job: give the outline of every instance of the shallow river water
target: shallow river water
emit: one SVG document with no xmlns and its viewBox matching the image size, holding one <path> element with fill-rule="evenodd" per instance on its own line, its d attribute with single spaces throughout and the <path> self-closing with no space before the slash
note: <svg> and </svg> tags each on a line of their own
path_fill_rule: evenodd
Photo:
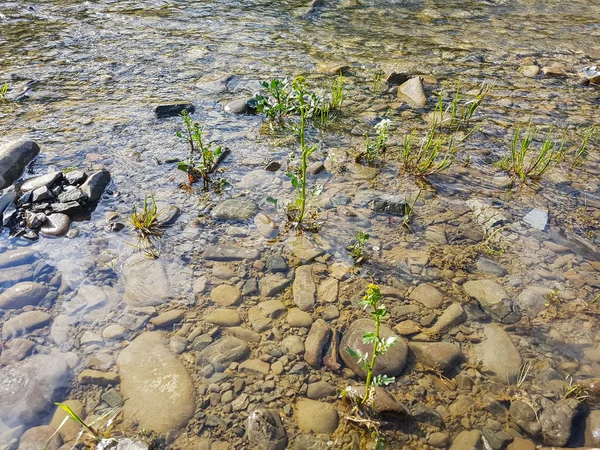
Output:
<svg viewBox="0 0 600 450">
<path fill-rule="evenodd" d="M 374 445 L 359 416 L 338 396 L 345 387 L 362 382 L 343 346 L 362 337 L 359 320 L 370 317 L 358 304 L 370 282 L 380 286 L 390 313 L 384 323 L 399 336 L 398 346 L 383 357 L 381 372 L 393 375 L 389 412 L 374 416 L 388 448 L 516 449 L 600 446 L 600 235 L 600 85 L 587 82 L 581 69 L 600 64 L 600 3 L 579 1 L 391 1 L 321 0 L 310 5 L 296 1 L 42 1 L 30 3 L 0 1 L 0 86 L 9 85 L 0 103 L 0 146 L 22 138 L 35 139 L 42 151 L 20 180 L 54 171 L 108 169 L 112 178 L 94 211 L 72 222 L 68 236 L 28 240 L 8 226 L 0 229 L 0 449 L 42 448 L 62 420 L 53 403 L 66 401 L 89 423 L 112 409 L 118 415 L 112 435 L 152 443 L 159 448 L 192 449 L 368 449 Z M 299 165 L 298 143 L 290 131 L 270 129 L 263 116 L 231 113 L 224 105 L 259 93 L 261 81 L 303 75 L 315 91 L 328 90 L 342 69 L 345 99 L 334 122 L 324 129 L 309 125 L 308 140 L 315 145 L 308 188 L 319 188 L 309 202 L 322 227 L 317 233 L 299 233 L 287 226 L 284 210 L 270 202 L 288 203 L 296 195 L 285 172 Z M 447 103 L 457 88 L 469 100 L 484 83 L 490 90 L 468 126 L 477 129 L 463 142 L 450 169 L 421 180 L 401 169 L 403 137 L 414 130 L 416 141 L 425 133 L 441 90 Z M 230 150 L 217 177 L 228 183 L 204 193 L 199 182 L 190 187 L 176 163 L 187 156 L 186 142 L 175 135 L 184 129 L 181 117 L 156 118 L 155 106 L 187 101 L 195 106 L 194 120 L 205 126 L 207 138 Z M 531 124 L 540 128 L 532 148 L 539 149 L 547 132 L 553 142 L 566 141 L 567 156 L 536 181 L 520 182 L 495 165 L 509 150 L 516 129 Z M 158 259 L 143 256 L 128 217 L 152 196 L 164 216 L 174 214 L 157 245 Z M 382 119 L 390 120 L 388 148 L 371 167 L 355 162 Z M 391 73 L 421 78 L 428 104 L 417 108 L 398 94 L 398 84 L 386 81 Z M 409 219 L 377 209 L 377 198 L 399 205 L 420 193 Z M 356 265 L 348 248 L 358 232 L 368 232 L 364 263 Z M 80 428 L 68 423 L 48 448 L 71 448 Z M 574 154 L 586 132 L 591 135 L 584 158 L 576 162 Z M 43 295 L 18 297 L 14 287 L 32 285 Z M 223 216 L 216 207 L 233 203 Z"/>
</svg>

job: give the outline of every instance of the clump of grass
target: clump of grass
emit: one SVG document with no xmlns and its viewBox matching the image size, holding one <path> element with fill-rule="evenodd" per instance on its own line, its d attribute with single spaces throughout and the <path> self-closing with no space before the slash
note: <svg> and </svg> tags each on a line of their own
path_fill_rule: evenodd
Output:
<svg viewBox="0 0 600 450">
<path fill-rule="evenodd" d="M 370 237 L 368 233 L 362 231 L 358 231 L 355 236 L 355 242 L 347 247 L 356 264 L 360 264 L 369 258 L 365 248 L 367 242 Z"/>
<path fill-rule="evenodd" d="M 373 165 L 378 158 L 385 152 L 387 143 L 389 136 L 389 127 L 390 119 L 384 119 L 376 125 L 375 124 L 376 134 L 375 139 L 371 139 L 367 133 L 365 133 L 365 150 L 356 157 L 356 162 L 363 162 L 369 165 Z"/>
<path fill-rule="evenodd" d="M 5 82 L 0 89 L 0 99 L 2 102 L 6 102 L 6 95 L 8 91 L 9 87 L 9 86 L 8 82 Z"/>
<path fill-rule="evenodd" d="M 215 146 L 213 142 L 206 142 L 203 137 L 205 133 L 204 129 L 198 123 L 193 121 L 186 111 L 182 111 L 182 116 L 186 130 L 185 134 L 178 131 L 177 136 L 187 141 L 189 148 L 189 152 L 188 156 L 184 161 L 180 161 L 177 167 L 188 174 L 188 178 L 190 185 L 201 179 L 203 182 L 203 190 L 208 190 L 212 181 L 211 174 L 216 170 L 220 156 L 224 154 L 222 146 Z"/>
<path fill-rule="evenodd" d="M 521 182 L 534 181 L 538 180 L 551 169 L 556 166 L 564 159 L 567 152 L 565 144 L 565 136 L 563 135 L 561 142 L 557 143 L 552 140 L 552 126 L 542 142 L 541 147 L 537 150 L 533 150 L 533 144 L 538 133 L 539 129 L 533 126 L 530 122 L 523 136 L 521 131 L 521 127 L 517 126 L 511 145 L 510 152 L 497 162 L 496 166 L 506 171 L 514 177 L 519 178 Z"/>
<path fill-rule="evenodd" d="M 153 195 L 149 200 L 145 197 L 141 210 L 134 206 L 132 212 L 127 220 L 133 227 L 138 237 L 138 244 L 134 246 L 150 257 L 157 258 L 159 254 L 158 247 L 162 239 L 163 231 L 161 223 L 159 219 L 164 210 L 159 211 Z"/>
<path fill-rule="evenodd" d="M 591 390 L 582 384 L 574 383 L 572 378 L 569 374 L 565 379 L 563 385 L 563 390 L 562 397 L 565 399 L 569 398 L 573 398 L 581 402 L 591 398 Z"/>
<path fill-rule="evenodd" d="M 581 167 L 587 159 L 589 155 L 589 151 L 588 148 L 591 140 L 595 138 L 598 130 L 595 126 L 592 126 L 581 130 L 581 134 L 582 140 L 580 144 L 576 148 L 574 152 L 573 159 L 572 167 Z"/>
<path fill-rule="evenodd" d="M 383 79 L 385 74 L 383 70 L 378 70 L 374 73 L 372 83 L 372 89 L 375 95 L 379 95 L 382 91 L 383 83 Z"/>
<path fill-rule="evenodd" d="M 410 227 L 410 223 L 414 214 L 416 204 L 421 195 L 422 189 L 420 189 L 414 197 L 410 196 L 405 201 L 404 213 L 402 219 L 403 220 L 402 225 L 412 232 L 412 230 Z"/>
<path fill-rule="evenodd" d="M 486 82 L 483 82 L 481 87 L 475 97 L 467 101 L 465 96 L 460 93 L 459 87 L 457 88 L 449 104 L 445 105 L 444 100 L 444 90 L 440 91 L 437 104 L 433 114 L 433 127 L 437 126 L 441 129 L 445 128 L 457 131 L 468 127 L 473 116 L 489 93 L 490 89 Z"/>
<path fill-rule="evenodd" d="M 424 179 L 433 174 L 447 170 L 455 162 L 455 155 L 459 147 L 455 145 L 453 137 L 449 138 L 438 134 L 434 126 L 431 126 L 428 130 L 426 135 L 420 143 L 415 143 L 414 131 L 404 136 L 401 158 L 401 165 L 403 170 L 419 178 Z"/>
</svg>

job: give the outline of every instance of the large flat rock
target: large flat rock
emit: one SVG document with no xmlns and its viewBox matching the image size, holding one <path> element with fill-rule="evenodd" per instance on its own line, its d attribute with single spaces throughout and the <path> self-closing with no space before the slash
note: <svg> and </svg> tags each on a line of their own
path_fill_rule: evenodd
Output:
<svg viewBox="0 0 600 450">
<path fill-rule="evenodd" d="M 515 381 L 522 363 L 522 359 L 519 352 L 506 332 L 501 328 L 494 324 L 484 325 L 485 340 L 481 343 L 475 346 L 475 353 L 478 359 L 483 363 L 485 372 L 489 374 L 492 379 L 498 383 L 513 384 Z"/>
<path fill-rule="evenodd" d="M 128 259 L 125 263 L 123 270 L 123 274 L 125 278 L 125 293 L 124 298 L 126 302 L 140 306 L 155 306 L 163 304 L 169 300 L 171 296 L 170 291 L 170 286 L 165 269 L 159 260 L 153 260 L 136 255 Z"/>
<path fill-rule="evenodd" d="M 120 369 L 121 387 L 121 393 L 125 401 L 123 409 L 125 418 L 132 421 L 136 421 L 141 429 L 158 433 L 165 433 L 177 430 L 185 426 L 194 414 L 196 406 L 196 395 L 192 380 L 185 367 L 168 349 L 163 343 L 163 336 L 161 332 L 146 332 L 137 337 L 133 342 L 120 353 L 117 362 Z"/>
</svg>

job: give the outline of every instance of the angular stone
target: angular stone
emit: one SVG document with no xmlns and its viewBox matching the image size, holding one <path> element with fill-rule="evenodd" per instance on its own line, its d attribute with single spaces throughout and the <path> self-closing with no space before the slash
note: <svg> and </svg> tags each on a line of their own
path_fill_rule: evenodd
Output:
<svg viewBox="0 0 600 450">
<path fill-rule="evenodd" d="M 173 117 L 180 116 L 184 111 L 192 115 L 195 111 L 195 106 L 191 103 L 184 102 L 182 103 L 176 103 L 164 104 L 158 105 L 154 107 L 154 113 L 156 118 L 160 118 Z"/>
<path fill-rule="evenodd" d="M 163 336 L 161 332 L 147 332 L 141 334 L 126 347 L 119 355 L 117 361 L 120 370 L 121 386 L 121 392 L 125 402 L 123 408 L 125 420 L 135 420 L 140 428 L 150 432 L 163 433 L 172 432 L 186 426 L 196 410 L 196 395 L 192 379 L 183 365 L 168 349 L 163 343 Z"/>
<path fill-rule="evenodd" d="M 69 184 L 72 185 L 79 185 L 83 183 L 86 179 L 88 175 L 87 174 L 87 173 L 81 170 L 72 170 L 64 174 L 64 177 Z"/>
<path fill-rule="evenodd" d="M 32 229 L 36 229 L 40 228 L 47 219 L 46 215 L 43 213 L 34 213 L 29 210 L 25 212 L 25 216 L 26 222 L 28 227 Z"/>
<path fill-rule="evenodd" d="M 227 327 L 222 331 L 227 335 L 233 336 L 246 342 L 255 343 L 260 343 L 262 338 L 260 334 L 246 328 L 240 327 Z"/>
<path fill-rule="evenodd" d="M 11 142 L 0 148 L 0 190 L 9 186 L 13 183 L 20 177 L 27 166 L 40 152 L 40 147 L 35 141 L 22 139 L 20 140 Z"/>
<path fill-rule="evenodd" d="M 418 323 L 412 320 L 405 320 L 396 325 L 394 329 L 399 335 L 403 336 L 407 336 L 413 334 L 420 333 L 421 329 Z"/>
<path fill-rule="evenodd" d="M 262 302 L 257 305 L 265 317 L 276 319 L 283 315 L 287 309 L 283 303 L 279 300 L 271 300 L 269 301 Z"/>
<path fill-rule="evenodd" d="M 7 289 L 0 294 L 0 309 L 19 309 L 29 305 L 37 305 L 45 298 L 48 292 L 48 287 L 44 284 L 33 282 L 22 282 L 24 283 L 19 283 Z"/>
<path fill-rule="evenodd" d="M 204 315 L 203 319 L 207 322 L 216 325 L 227 327 L 238 326 L 242 324 L 242 320 L 238 312 L 234 310 L 228 309 L 216 309 Z"/>
<path fill-rule="evenodd" d="M 440 333 L 445 331 L 464 322 L 467 318 L 462 307 L 460 303 L 454 302 L 446 309 L 438 319 L 434 326 L 431 328 L 433 332 Z"/>
<path fill-rule="evenodd" d="M 240 291 L 236 287 L 224 284 L 222 284 L 214 288 L 211 293 L 211 299 L 216 305 L 224 307 L 229 307 L 237 305 L 241 302 L 242 297 Z"/>
<path fill-rule="evenodd" d="M 224 111 L 229 112 L 235 114 L 256 114 L 256 100 L 252 97 L 248 97 L 246 98 L 237 99 L 227 102 L 224 106 Z"/>
<path fill-rule="evenodd" d="M 124 298 L 126 302 L 136 305 L 143 306 L 155 306 L 167 303 L 171 297 L 171 291 L 169 282 L 163 265 L 157 260 L 153 260 L 135 255 L 125 262 L 123 269 L 123 275 L 125 279 L 125 293 Z"/>
<path fill-rule="evenodd" d="M 48 188 L 47 186 L 43 186 L 33 190 L 32 195 L 32 202 L 34 203 L 38 203 L 47 201 L 53 199 L 54 197 L 52 193 Z"/>
<path fill-rule="evenodd" d="M 298 399 L 296 402 L 296 421 L 301 431 L 309 432 L 331 434 L 337 429 L 339 417 L 336 410 L 331 404 L 307 399 Z"/>
<path fill-rule="evenodd" d="M 80 187 L 81 192 L 88 198 L 88 202 L 92 203 L 99 201 L 106 187 L 110 181 L 111 177 L 110 173 L 107 170 L 103 169 L 90 174 L 84 183 Z"/>
<path fill-rule="evenodd" d="M 114 385 L 119 384 L 120 379 L 119 375 L 113 372 L 106 372 L 95 370 L 89 369 L 85 369 L 78 375 L 78 379 L 79 383 L 84 385 L 89 384 L 93 384 L 101 386 Z"/>
<path fill-rule="evenodd" d="M 312 268 L 309 266 L 301 266 L 296 269 L 293 287 L 294 303 L 303 311 L 307 311 L 312 309 L 315 303 L 316 287 L 312 274 Z"/>
<path fill-rule="evenodd" d="M 277 226 L 270 217 L 262 213 L 258 213 L 254 218 L 254 223 L 256 227 L 258 232 L 264 237 L 269 239 L 275 237 L 279 234 L 279 230 Z"/>
<path fill-rule="evenodd" d="M 398 97 L 403 100 L 409 103 L 412 107 L 417 108 L 421 108 L 427 105 L 428 101 L 424 91 L 422 79 L 419 77 L 415 77 L 408 80 L 398 87 Z"/>
<path fill-rule="evenodd" d="M 328 324 L 323 319 L 317 319 L 311 327 L 305 342 L 305 353 L 304 357 L 305 361 L 315 369 L 319 369 L 321 366 L 324 350 L 331 336 L 332 332 Z"/>
<path fill-rule="evenodd" d="M 270 369 L 270 365 L 266 362 L 262 361 L 258 359 L 250 359 L 241 363 L 238 370 L 241 372 L 251 373 L 258 374 L 267 375 Z"/>
<path fill-rule="evenodd" d="M 280 255 L 272 255 L 267 258 L 266 266 L 271 273 L 287 272 L 289 268 L 284 258 Z"/>
<path fill-rule="evenodd" d="M 370 208 L 375 212 L 388 214 L 396 216 L 403 216 L 405 212 L 406 204 L 405 200 L 398 196 L 387 195 L 383 195 L 373 199 L 370 203 Z"/>
<path fill-rule="evenodd" d="M 26 192 L 33 191 L 39 188 L 44 187 L 48 188 L 54 184 L 57 181 L 61 179 L 63 175 L 61 171 L 54 171 L 56 172 L 51 172 L 44 175 L 34 177 L 28 179 L 22 184 L 20 188 L 22 192 Z"/>
<path fill-rule="evenodd" d="M 202 256 L 205 260 L 220 261 L 226 262 L 229 261 L 240 261 L 245 259 L 250 260 L 256 260 L 260 258 L 260 252 L 254 249 L 243 248 L 232 246 L 226 246 L 211 246 L 207 247 Z"/>
<path fill-rule="evenodd" d="M 67 203 L 75 201 L 76 202 L 82 202 L 88 199 L 87 195 L 83 193 L 80 189 L 76 188 L 74 189 L 66 190 L 62 192 L 62 193 L 58 195 L 58 200 L 62 203 Z"/>
<path fill-rule="evenodd" d="M 214 367 L 216 371 L 222 372 L 233 362 L 238 362 L 247 358 L 250 353 L 250 349 L 247 344 L 241 340 L 231 336 L 225 336 L 216 341 L 205 348 L 199 353 L 197 363 L 201 367 L 210 364 Z"/>
<path fill-rule="evenodd" d="M 545 309 L 548 295 L 552 294 L 552 289 L 540 286 L 528 286 L 517 296 L 515 301 L 519 305 L 522 312 L 527 316 L 534 317 Z"/>
<path fill-rule="evenodd" d="M 407 344 L 411 351 L 415 354 L 417 362 L 421 363 L 428 367 L 445 372 L 457 367 L 463 359 L 463 355 L 459 346 L 447 342 L 431 343 L 424 343 L 415 342 Z"/>
<path fill-rule="evenodd" d="M 519 306 L 514 304 L 500 285 L 492 280 L 486 279 L 482 280 L 477 280 L 469 281 L 462 286 L 467 294 L 476 299 L 487 314 L 495 320 L 504 323 L 508 324 L 517 322 L 521 316 Z"/>
<path fill-rule="evenodd" d="M 248 438 L 251 444 L 258 448 L 266 450 L 283 450 L 287 448 L 287 435 L 280 418 L 279 414 L 276 410 L 272 410 L 261 408 L 255 408 L 248 417 L 246 430 Z"/>
<path fill-rule="evenodd" d="M 3 326 L 2 331 L 2 336 L 4 340 L 12 339 L 47 325 L 50 323 L 52 319 L 50 315 L 41 311 L 29 311 L 20 314 L 6 321 Z"/>
<path fill-rule="evenodd" d="M 72 201 L 74 202 L 62 203 L 54 203 L 49 206 L 53 212 L 65 214 L 71 214 L 76 212 L 81 211 L 82 207 L 78 202 Z"/>
<path fill-rule="evenodd" d="M 484 325 L 484 333 L 486 338 L 482 343 L 475 345 L 475 353 L 478 359 L 483 363 L 485 372 L 495 381 L 499 383 L 509 384 L 513 384 L 515 381 L 522 363 L 522 359 L 517 349 L 512 342 L 509 336 L 498 326 L 494 324 Z"/>
<path fill-rule="evenodd" d="M 320 303 L 331 303 L 336 302 L 338 298 L 339 288 L 339 281 L 334 278 L 328 278 L 318 285 L 317 297 Z"/>
<path fill-rule="evenodd" d="M 366 378 L 366 373 L 360 366 L 356 360 L 345 349 L 349 347 L 351 350 L 359 351 L 363 354 L 372 352 L 372 345 L 364 344 L 362 335 L 366 332 L 375 332 L 375 322 L 370 319 L 359 319 L 351 324 L 343 335 L 340 345 L 340 354 L 345 364 L 355 373 L 362 378 Z M 374 375 L 380 374 L 394 377 L 399 375 L 402 371 L 406 363 L 407 358 L 408 348 L 404 341 L 385 325 L 381 325 L 380 330 L 380 334 L 381 338 L 385 339 L 393 337 L 397 338 L 396 344 L 389 348 L 388 352 L 383 355 L 378 356 L 374 370 Z"/>
<path fill-rule="evenodd" d="M 440 307 L 443 301 L 443 296 L 441 292 L 429 283 L 420 283 L 411 293 L 409 298 L 420 303 L 427 308 L 432 309 L 436 309 Z"/>
<path fill-rule="evenodd" d="M 290 280 L 282 275 L 280 274 L 275 274 L 273 275 L 268 275 L 259 280 L 259 285 L 260 295 L 264 297 L 274 297 L 290 285 Z"/>
<path fill-rule="evenodd" d="M 542 428 L 542 438 L 544 445 L 550 446 L 561 447 L 566 446 L 572 432 L 574 417 L 579 413 L 582 408 L 579 400 L 572 398 L 562 399 L 555 403 L 550 400 L 543 397 L 538 397 L 538 403 L 542 411 L 538 413 L 539 421 Z"/>
<path fill-rule="evenodd" d="M 41 234 L 46 236 L 57 237 L 64 236 L 69 230 L 71 224 L 71 220 L 66 214 L 58 213 L 54 213 L 48 215 L 46 220 L 41 227 L 40 232 Z"/>
<path fill-rule="evenodd" d="M 214 219 L 232 221 L 239 221 L 248 220 L 252 218 L 258 209 L 257 205 L 252 201 L 237 198 L 235 199 L 229 199 L 222 202 L 212 210 L 211 215 Z"/>
<path fill-rule="evenodd" d="M 0 365 L 8 365 L 24 359 L 31 351 L 36 344 L 32 341 L 27 339 L 19 338 L 15 338 L 7 343 L 5 348 L 0 355 Z"/>
</svg>

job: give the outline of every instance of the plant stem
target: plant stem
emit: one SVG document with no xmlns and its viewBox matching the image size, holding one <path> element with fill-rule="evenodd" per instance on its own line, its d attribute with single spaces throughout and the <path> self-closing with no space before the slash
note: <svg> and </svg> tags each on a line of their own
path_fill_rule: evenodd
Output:
<svg viewBox="0 0 600 450">
<path fill-rule="evenodd" d="M 370 396 L 371 387 L 374 369 L 376 361 L 377 353 L 380 337 L 380 321 L 379 317 L 375 317 L 376 326 L 375 335 L 375 339 L 373 343 L 373 352 L 370 363 L 368 369 L 366 382 L 365 395 L 362 400 L 362 404 L 366 403 Z M 376 309 L 377 307 L 376 305 L 372 306 Z"/>
<path fill-rule="evenodd" d="M 306 107 L 304 101 L 304 93 L 302 89 L 299 98 L 300 105 L 301 123 L 299 136 L 302 155 L 302 169 L 301 192 L 301 199 L 300 210 L 298 218 L 298 225 L 302 222 L 305 213 L 306 199 L 306 186 L 307 164 L 308 152 L 305 148 L 305 131 L 306 111 Z"/>
</svg>

